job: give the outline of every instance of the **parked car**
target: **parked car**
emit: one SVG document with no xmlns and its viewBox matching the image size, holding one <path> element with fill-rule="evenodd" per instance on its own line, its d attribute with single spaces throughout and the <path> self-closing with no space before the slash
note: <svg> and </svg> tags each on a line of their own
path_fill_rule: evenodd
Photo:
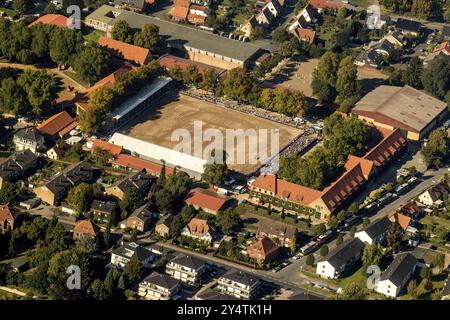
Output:
<svg viewBox="0 0 450 320">
<path fill-rule="evenodd" d="M 361 219 L 361 217 L 354 215 L 353 215 L 346 220 L 345 221 L 345 225 L 344 223 L 345 228 L 349 228 L 350 226 L 354 225 L 360 221 Z"/>
</svg>

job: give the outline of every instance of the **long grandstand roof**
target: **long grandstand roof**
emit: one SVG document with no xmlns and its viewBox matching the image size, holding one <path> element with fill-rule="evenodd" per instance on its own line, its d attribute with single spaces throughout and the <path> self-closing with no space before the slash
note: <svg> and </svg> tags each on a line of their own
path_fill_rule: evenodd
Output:
<svg viewBox="0 0 450 320">
<path fill-rule="evenodd" d="M 118 120 L 135 108 L 135 107 L 143 102 L 160 89 L 170 83 L 172 79 L 167 77 L 161 77 L 156 79 L 152 82 L 141 89 L 138 93 L 127 100 L 118 108 L 113 112 L 113 118 Z"/>
<path fill-rule="evenodd" d="M 151 143 L 119 133 L 114 133 L 108 142 L 121 146 L 125 149 L 138 154 L 142 157 L 151 160 L 163 160 L 170 166 L 180 166 L 182 170 L 184 169 L 198 174 L 202 174 L 204 170 L 203 167 L 206 162 L 206 160 L 199 158 Z"/>
</svg>

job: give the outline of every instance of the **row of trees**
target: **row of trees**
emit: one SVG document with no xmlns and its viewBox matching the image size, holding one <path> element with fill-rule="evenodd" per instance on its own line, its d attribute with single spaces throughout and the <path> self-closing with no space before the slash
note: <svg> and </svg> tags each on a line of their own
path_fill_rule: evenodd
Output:
<svg viewBox="0 0 450 320">
<path fill-rule="evenodd" d="M 128 23 L 123 20 L 119 20 L 114 26 L 111 35 L 113 39 L 124 42 L 136 45 L 137 46 L 149 49 L 153 52 L 159 52 L 163 49 L 164 45 L 163 39 L 159 34 L 159 27 L 153 24 L 147 24 L 139 31 L 133 34 L 131 29 Z"/>
<path fill-rule="evenodd" d="M 0 86 L 0 111 L 7 113 L 11 113 L 15 115 L 21 115 L 30 114 L 41 115 L 49 112 L 54 104 L 57 97 L 57 84 L 54 77 L 42 70 L 37 71 L 33 70 L 25 70 L 24 72 L 13 76 L 2 78 Z"/>
<path fill-rule="evenodd" d="M 396 0 L 380 0 L 379 3 L 388 9 L 397 13 L 410 13 L 415 16 L 420 18 L 427 19 L 433 19 L 440 20 L 445 19 L 445 21 L 450 22 L 450 1 L 436 0 L 404 0 L 400 1 Z"/>
<path fill-rule="evenodd" d="M 324 144 L 306 156 L 293 156 L 281 158 L 279 173 L 280 177 L 294 183 L 300 184 L 315 189 L 321 189 L 335 179 L 342 171 L 342 167 L 349 154 L 358 155 L 362 154 L 373 144 L 370 129 L 359 120 L 355 118 L 344 118 L 337 114 L 333 114 L 324 121 L 323 136 Z"/>
<path fill-rule="evenodd" d="M 89 109 L 80 116 L 78 123 L 82 131 L 88 134 L 90 134 L 95 131 L 102 122 L 107 112 L 111 111 L 113 106 L 118 106 L 129 97 L 137 93 L 143 86 L 152 82 L 156 77 L 162 73 L 162 67 L 156 62 L 150 62 L 152 63 L 140 67 L 123 75 L 117 80 L 112 88 L 102 87 L 92 92 L 89 98 Z"/>
<path fill-rule="evenodd" d="M 353 62 L 353 57 L 348 56 L 340 60 L 339 55 L 331 51 L 327 51 L 321 58 L 316 69 L 314 70 L 312 84 L 313 93 L 318 99 L 320 103 L 327 102 L 334 102 L 338 103 L 343 111 L 348 111 L 351 106 L 360 98 L 361 92 L 360 84 L 357 80 L 357 69 Z"/>
</svg>

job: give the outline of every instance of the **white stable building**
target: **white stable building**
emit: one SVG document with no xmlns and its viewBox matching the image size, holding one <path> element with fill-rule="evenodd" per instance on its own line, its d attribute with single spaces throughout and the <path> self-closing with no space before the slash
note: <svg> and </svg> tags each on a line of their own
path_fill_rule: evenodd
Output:
<svg viewBox="0 0 450 320">
<path fill-rule="evenodd" d="M 152 161 L 158 162 L 163 159 L 168 167 L 177 167 L 189 174 L 192 178 L 200 179 L 204 171 L 204 166 L 207 161 L 172 149 L 167 148 L 154 144 L 135 138 L 119 133 L 114 133 L 112 137 L 109 139 L 109 143 L 121 146 L 125 149 L 133 153 L 138 154 L 140 158 L 146 159 Z"/>
</svg>

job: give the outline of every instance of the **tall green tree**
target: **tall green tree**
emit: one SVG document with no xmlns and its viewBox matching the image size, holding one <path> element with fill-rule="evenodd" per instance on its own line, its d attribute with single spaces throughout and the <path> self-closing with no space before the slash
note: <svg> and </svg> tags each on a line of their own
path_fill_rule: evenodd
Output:
<svg viewBox="0 0 450 320">
<path fill-rule="evenodd" d="M 362 260 L 365 266 L 373 265 L 379 265 L 381 260 L 382 259 L 384 254 L 383 251 L 383 247 L 379 244 L 371 244 L 373 245 L 368 245 L 364 248 Z"/>
<path fill-rule="evenodd" d="M 96 45 L 86 45 L 76 56 L 73 60 L 72 65 L 74 70 L 78 73 L 80 77 L 91 85 L 99 80 L 104 76 L 110 71 L 111 61 L 109 54 L 105 51 L 100 48 Z"/>
<path fill-rule="evenodd" d="M 406 85 L 412 86 L 413 87 L 417 89 L 422 89 L 422 80 L 423 64 L 422 60 L 418 57 L 413 57 L 408 65 L 406 70 L 402 74 L 402 82 Z"/>
<path fill-rule="evenodd" d="M 131 29 L 128 23 L 124 20 L 120 20 L 115 23 L 115 24 L 112 30 L 111 35 L 113 39 L 124 42 L 128 43 L 132 43 L 133 39 L 133 37 L 131 33 Z"/>
<path fill-rule="evenodd" d="M 161 49 L 161 38 L 159 34 L 159 27 L 153 24 L 146 24 L 141 30 L 134 35 L 134 44 L 137 46 L 149 49 L 153 52 L 159 52 Z"/>
</svg>

